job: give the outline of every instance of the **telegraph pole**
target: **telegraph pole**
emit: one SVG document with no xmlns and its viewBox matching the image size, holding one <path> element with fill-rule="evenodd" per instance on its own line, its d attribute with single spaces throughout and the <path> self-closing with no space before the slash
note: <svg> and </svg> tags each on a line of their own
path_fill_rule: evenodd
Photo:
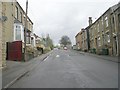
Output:
<svg viewBox="0 0 120 90">
<path fill-rule="evenodd" d="M 25 18 L 25 22 L 24 35 L 24 61 L 26 61 L 26 38 L 27 34 L 26 36 L 27 30 L 27 19 L 28 7 L 28 0 L 26 0 L 26 9 Z"/>
</svg>

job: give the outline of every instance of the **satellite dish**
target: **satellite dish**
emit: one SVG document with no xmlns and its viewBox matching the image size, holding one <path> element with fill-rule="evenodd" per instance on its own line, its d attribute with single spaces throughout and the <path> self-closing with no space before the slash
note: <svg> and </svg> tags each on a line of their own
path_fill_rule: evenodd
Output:
<svg viewBox="0 0 120 90">
<path fill-rule="evenodd" d="M 6 16 L 2 16 L 3 21 L 7 21 L 7 17 Z"/>
<path fill-rule="evenodd" d="M 0 21 L 4 21 L 2 22 L 7 21 L 7 17 L 5 16 L 1 16 L 0 19 Z"/>
</svg>

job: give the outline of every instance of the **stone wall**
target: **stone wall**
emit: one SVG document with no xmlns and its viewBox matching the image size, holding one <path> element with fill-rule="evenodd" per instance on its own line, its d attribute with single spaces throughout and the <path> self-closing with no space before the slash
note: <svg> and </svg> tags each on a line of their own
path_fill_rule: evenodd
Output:
<svg viewBox="0 0 120 90">
<path fill-rule="evenodd" d="M 0 19 L 0 68 L 2 68 L 2 21 Z M 0 16 L 2 16 L 2 2 L 0 2 Z"/>
<path fill-rule="evenodd" d="M 5 23 L 6 22 L 1 19 L 0 24 L 0 29 L 1 27 L 0 34 L 0 60 L 1 58 L 0 63 L 0 67 L 6 67 L 6 49 L 5 36 L 5 24 L 4 26 Z M 3 9 L 3 5 L 0 1 L 0 6 L 1 8 L 0 13 L 1 15 L 0 16 L 5 16 L 4 13 Z"/>
</svg>

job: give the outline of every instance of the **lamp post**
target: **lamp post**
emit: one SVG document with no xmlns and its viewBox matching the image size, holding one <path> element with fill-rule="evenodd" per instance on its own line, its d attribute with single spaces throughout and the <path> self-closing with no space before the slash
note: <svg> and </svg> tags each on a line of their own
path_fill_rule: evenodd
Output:
<svg viewBox="0 0 120 90">
<path fill-rule="evenodd" d="M 25 18 L 25 22 L 24 35 L 24 61 L 26 61 L 27 60 L 26 55 L 26 39 L 27 27 L 27 19 L 28 7 L 28 0 L 26 0 L 26 9 Z"/>
</svg>

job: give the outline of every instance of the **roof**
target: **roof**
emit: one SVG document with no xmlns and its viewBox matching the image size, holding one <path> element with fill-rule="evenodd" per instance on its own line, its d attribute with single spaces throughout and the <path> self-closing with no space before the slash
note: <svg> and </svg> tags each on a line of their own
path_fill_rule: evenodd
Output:
<svg viewBox="0 0 120 90">
<path fill-rule="evenodd" d="M 112 12 L 111 13 L 118 9 L 119 7 L 120 9 L 120 1 L 119 3 L 107 9 L 95 22 L 85 28 L 86 29 L 87 29 L 91 27 L 93 25 L 103 16 L 109 11 L 111 10 Z"/>
<path fill-rule="evenodd" d="M 15 1 L 23 12 L 25 14 L 26 13 L 18 2 L 17 0 L 15 0 Z M 32 24 L 33 24 L 32 20 L 27 16 L 27 17 Z"/>
</svg>

